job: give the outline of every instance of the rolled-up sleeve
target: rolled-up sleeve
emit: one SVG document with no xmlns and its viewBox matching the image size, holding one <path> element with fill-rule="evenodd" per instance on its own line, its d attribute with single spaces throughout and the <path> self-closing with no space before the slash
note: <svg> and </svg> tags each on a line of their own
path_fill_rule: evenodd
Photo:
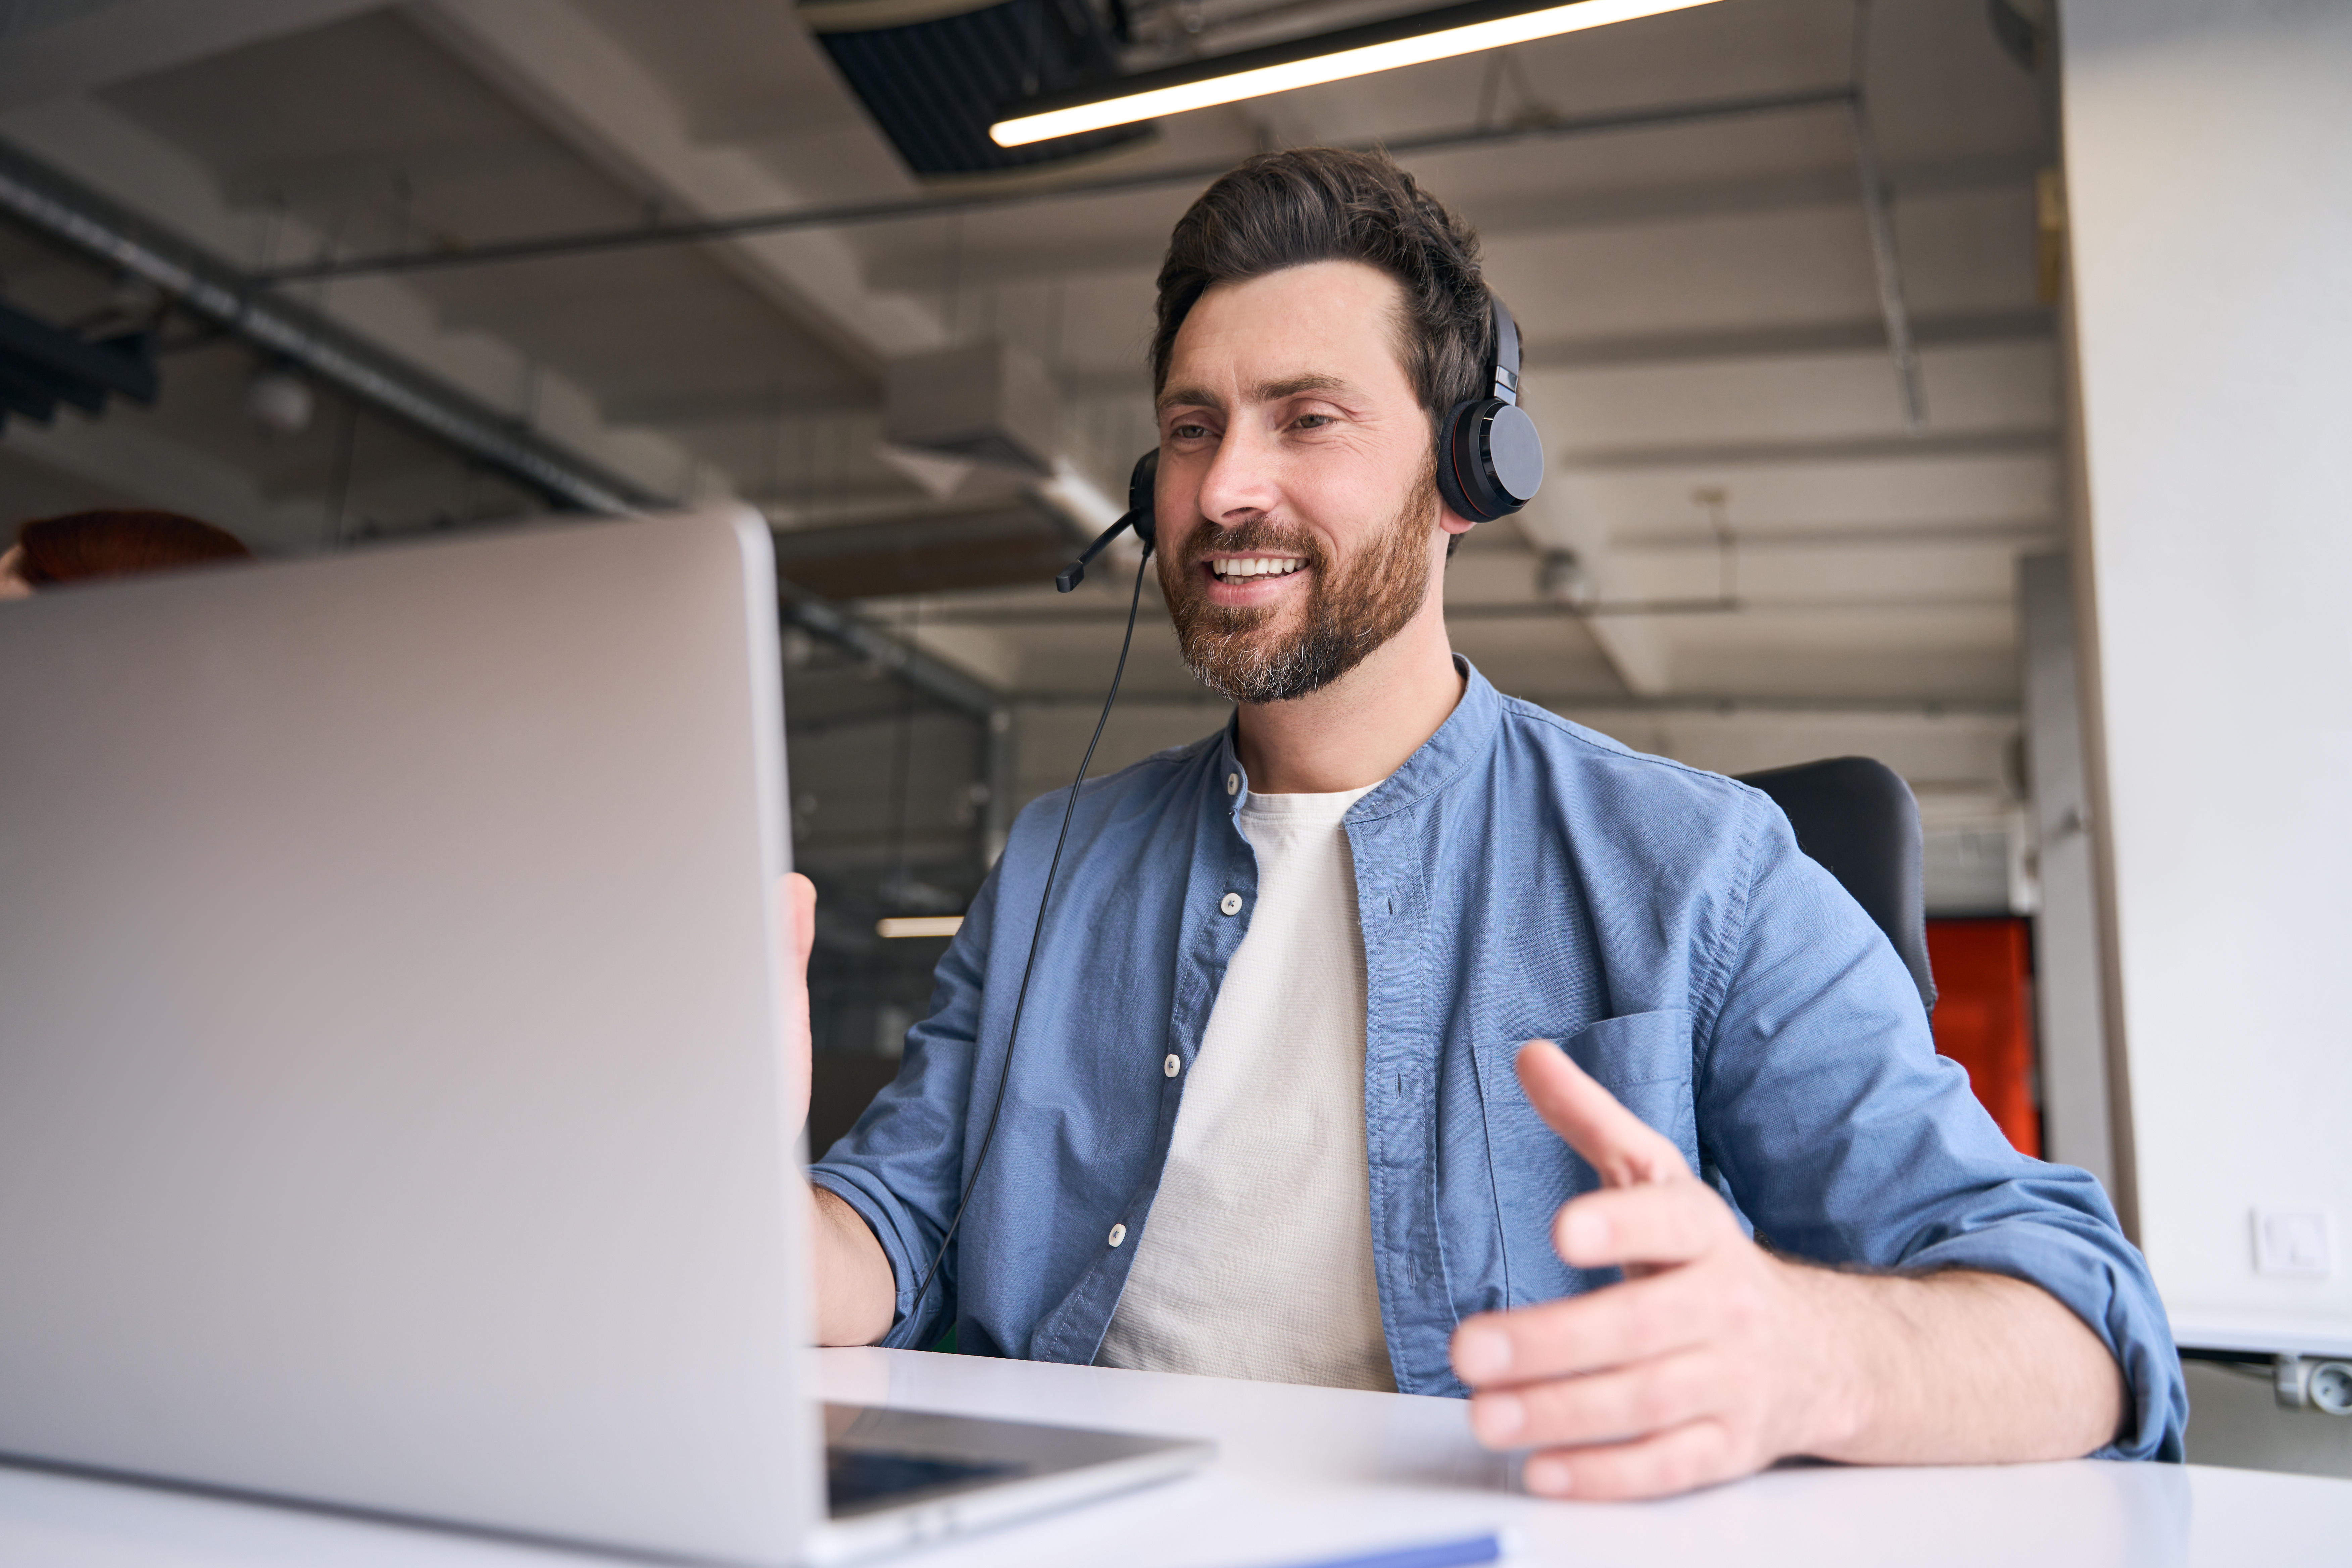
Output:
<svg viewBox="0 0 2352 1568">
<path fill-rule="evenodd" d="M 2143 1257 L 2124 1237 L 2106 1195 L 2089 1173 L 2016 1152 L 1973 1094 L 1962 1067 L 1937 1055 L 1912 980 L 1886 938 L 1825 870 L 1803 856 L 1780 811 L 1758 795 L 1744 826 L 1751 846 L 1744 894 L 1730 902 L 1696 1034 L 1700 1044 L 1696 1091 L 1702 1151 L 1761 1238 L 1781 1252 L 1818 1262 L 1918 1270 L 1965 1267 L 2034 1283 L 2074 1311 L 2111 1350 L 2130 1385 L 2135 1417 L 2102 1458 L 2180 1459 L 2187 1398 L 2165 1311 Z"/>
<path fill-rule="evenodd" d="M 881 1343 L 896 1348 L 928 1347 L 955 1321 L 956 1253 L 951 1246 L 940 1265 L 940 1277 L 919 1307 L 915 1297 L 954 1212 L 961 1192 L 966 1123 L 981 1017 L 988 940 L 997 880 L 992 872 L 970 907 L 962 925 L 936 970 L 929 1016 L 908 1032 L 901 1070 L 850 1130 L 809 1168 L 810 1182 L 837 1195 L 866 1222 L 888 1259 L 896 1285 L 894 1324 Z"/>
</svg>

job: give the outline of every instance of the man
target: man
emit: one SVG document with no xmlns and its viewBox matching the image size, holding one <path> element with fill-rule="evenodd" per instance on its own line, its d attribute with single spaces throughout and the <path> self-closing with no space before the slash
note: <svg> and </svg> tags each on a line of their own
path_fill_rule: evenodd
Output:
<svg viewBox="0 0 2352 1568">
<path fill-rule="evenodd" d="M 932 1016 L 911 1031 L 899 1079 L 814 1169 L 823 1337 L 923 1346 L 954 1325 L 965 1352 L 1466 1394 L 1482 1440 L 1527 1449 L 1529 1490 L 1588 1498 L 1655 1495 L 1748 1473 L 1785 1456 L 1916 1463 L 2179 1454 L 2186 1405 L 2160 1303 L 2095 1181 L 2013 1153 L 1931 1040 L 1911 981 L 1887 942 L 1756 791 L 1622 747 L 1496 692 L 1449 650 L 1439 591 L 1446 550 L 1467 527 L 1433 489 L 1433 421 L 1482 389 L 1492 327 L 1472 235 L 1385 159 L 1318 150 L 1259 157 L 1217 184 L 1179 224 L 1159 281 L 1160 583 L 1195 675 L 1238 705 L 1225 731 L 1081 787 L 986 1166 L 933 1289 L 917 1298 L 988 1126 L 1064 795 L 1032 804 L 940 967 Z"/>
</svg>

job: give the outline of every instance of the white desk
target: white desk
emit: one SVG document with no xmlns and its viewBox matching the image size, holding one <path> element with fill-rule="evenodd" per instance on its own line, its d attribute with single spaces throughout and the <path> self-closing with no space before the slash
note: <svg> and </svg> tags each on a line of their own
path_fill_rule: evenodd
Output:
<svg viewBox="0 0 2352 1568">
<path fill-rule="evenodd" d="M 1508 1525 L 1525 1537 L 1519 1563 L 1713 1568 L 2063 1564 L 2069 1568 L 2352 1563 L 2352 1482 L 2199 1468 L 2086 1463 L 1949 1470 L 1786 1469 L 1673 1502 L 1636 1505 L 1549 1503 L 1511 1492 L 1507 1464 L 1470 1440 L 1462 1405 L 1453 1401 L 874 1350 L 821 1352 L 826 1395 L 835 1399 L 1207 1437 L 1220 1445 L 1218 1464 L 1199 1477 L 892 1561 L 915 1568 L 1257 1568 Z M 27 1568 L 588 1568 L 614 1560 L 0 1468 L 0 1566 Z"/>
</svg>

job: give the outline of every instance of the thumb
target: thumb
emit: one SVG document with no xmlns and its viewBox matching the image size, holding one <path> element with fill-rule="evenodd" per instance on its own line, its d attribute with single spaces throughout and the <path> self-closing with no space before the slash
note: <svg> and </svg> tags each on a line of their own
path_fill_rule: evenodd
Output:
<svg viewBox="0 0 2352 1568">
<path fill-rule="evenodd" d="M 1531 1040 L 1522 1047 L 1515 1061 L 1517 1074 L 1529 1100 L 1545 1122 L 1591 1164 L 1609 1188 L 1643 1185 L 1689 1178 L 1691 1173 L 1678 1146 L 1635 1116 L 1551 1041 Z"/>
<path fill-rule="evenodd" d="M 778 1020 L 782 1065 L 782 1091 L 789 1124 L 797 1130 L 805 1122 L 811 1096 L 811 1033 L 807 984 L 807 965 L 812 948 L 816 892 L 808 878 L 793 872 L 776 885 L 781 944 L 782 1014 Z"/>
<path fill-rule="evenodd" d="M 791 930 L 788 969 L 798 969 L 804 984 L 807 963 L 813 948 L 814 916 L 818 895 L 813 882 L 807 876 L 795 872 L 784 878 L 786 900 Z"/>
</svg>

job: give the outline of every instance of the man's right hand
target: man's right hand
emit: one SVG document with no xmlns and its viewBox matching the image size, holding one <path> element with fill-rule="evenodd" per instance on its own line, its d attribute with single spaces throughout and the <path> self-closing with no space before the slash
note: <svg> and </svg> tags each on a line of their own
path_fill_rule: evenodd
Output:
<svg viewBox="0 0 2352 1568">
<path fill-rule="evenodd" d="M 870 1344 L 887 1332 L 896 1312 L 896 1285 L 890 1264 L 866 1222 L 835 1194 L 810 1186 L 810 1242 L 814 1266 L 813 1325 L 818 1344 Z M 813 945 L 816 890 L 808 878 L 793 872 L 777 885 L 783 996 L 779 1026 L 785 1110 L 795 1133 L 804 1128 L 810 1105 L 813 1045 L 806 973 Z"/>
<path fill-rule="evenodd" d="M 782 972 L 782 1009 L 779 1023 L 784 1098 L 789 1127 L 796 1132 L 805 1127 L 810 1104 L 813 1041 L 806 972 L 813 947 L 816 889 L 809 878 L 797 872 L 788 874 L 777 884 L 778 930 Z"/>
</svg>

